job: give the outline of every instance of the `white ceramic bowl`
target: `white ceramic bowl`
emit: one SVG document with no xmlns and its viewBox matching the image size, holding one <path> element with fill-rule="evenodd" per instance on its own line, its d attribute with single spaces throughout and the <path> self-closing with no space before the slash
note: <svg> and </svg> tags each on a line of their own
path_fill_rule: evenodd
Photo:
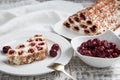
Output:
<svg viewBox="0 0 120 80">
<path fill-rule="evenodd" d="M 87 64 L 91 66 L 102 68 L 104 67 L 108 67 L 114 65 L 116 63 L 118 62 L 116 61 L 120 61 L 120 57 L 114 58 L 104 58 L 94 57 L 81 55 L 77 50 L 77 46 L 78 47 L 84 42 L 90 39 L 99 38 L 101 40 L 107 40 L 109 42 L 113 42 L 117 44 L 116 48 L 117 47 L 120 48 L 120 40 L 113 32 L 108 30 L 108 31 L 103 34 L 95 36 L 86 36 L 88 37 L 84 36 L 80 36 L 72 39 L 71 43 L 73 48 L 81 60 L 82 60 Z"/>
</svg>

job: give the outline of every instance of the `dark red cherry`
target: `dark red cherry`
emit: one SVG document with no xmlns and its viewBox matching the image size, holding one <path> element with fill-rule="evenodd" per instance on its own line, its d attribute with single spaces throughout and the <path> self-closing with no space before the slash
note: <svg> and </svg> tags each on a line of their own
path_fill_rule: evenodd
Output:
<svg viewBox="0 0 120 80">
<path fill-rule="evenodd" d="M 85 25 L 81 25 L 83 24 L 79 25 L 83 28 L 87 28 L 87 26 Z"/>
<path fill-rule="evenodd" d="M 76 22 L 80 22 L 80 19 L 78 17 L 74 17 L 74 19 Z"/>
<path fill-rule="evenodd" d="M 117 53 L 112 53 L 112 56 L 115 58 L 119 56 Z"/>
<path fill-rule="evenodd" d="M 38 43 L 38 45 L 44 45 L 45 43 L 43 41 L 42 43 Z"/>
<path fill-rule="evenodd" d="M 102 40 L 101 43 L 103 45 L 108 44 L 108 41 L 106 40 Z"/>
<path fill-rule="evenodd" d="M 43 36 L 39 34 L 35 34 L 37 35 L 34 35 L 34 37 L 38 37 Z"/>
<path fill-rule="evenodd" d="M 32 42 L 34 40 L 30 39 L 28 40 L 26 41 L 28 42 Z"/>
<path fill-rule="evenodd" d="M 70 18 L 68 19 L 70 23 L 74 23 L 72 19 Z"/>
<path fill-rule="evenodd" d="M 112 49 L 114 49 L 116 46 L 116 44 L 111 42 L 109 43 Z"/>
<path fill-rule="evenodd" d="M 115 48 L 114 51 L 115 52 L 119 54 L 120 56 L 120 48 Z"/>
<path fill-rule="evenodd" d="M 113 57 L 112 55 L 110 55 L 106 57 L 110 58 L 114 58 Z"/>
<path fill-rule="evenodd" d="M 32 42 L 28 45 L 32 46 L 35 46 L 35 42 Z"/>
<path fill-rule="evenodd" d="M 92 40 L 91 44 L 94 48 L 95 47 L 99 44 L 97 42 Z"/>
<path fill-rule="evenodd" d="M 87 41 L 88 49 L 93 49 L 94 47 L 92 43 L 92 40 L 91 39 Z"/>
<path fill-rule="evenodd" d="M 92 54 L 90 50 L 87 50 L 85 49 L 81 52 L 83 53 L 87 56 L 92 56 Z"/>
<path fill-rule="evenodd" d="M 96 38 L 92 40 L 96 42 L 98 43 L 101 41 L 97 38 Z"/>
<path fill-rule="evenodd" d="M 24 48 L 25 46 L 26 45 L 23 44 L 19 45 L 19 48 Z"/>
<path fill-rule="evenodd" d="M 42 41 L 42 38 L 36 38 L 35 41 Z"/>
<path fill-rule="evenodd" d="M 97 57 L 97 55 L 95 49 L 93 50 L 91 50 L 91 52 L 93 56 L 93 57 Z"/>
<path fill-rule="evenodd" d="M 11 50 L 11 47 L 9 46 L 4 46 L 2 50 L 4 52 L 2 53 L 7 53 L 10 48 Z"/>
<path fill-rule="evenodd" d="M 105 50 L 106 54 L 109 53 L 110 56 L 113 52 L 115 50 L 113 49 L 109 49 Z"/>
<path fill-rule="evenodd" d="M 109 43 L 104 45 L 106 49 L 110 49 L 111 47 L 111 45 Z"/>
<path fill-rule="evenodd" d="M 74 29 L 78 31 L 80 30 L 79 27 L 75 26 L 74 25 Z"/>
<path fill-rule="evenodd" d="M 42 50 L 44 48 L 40 47 L 37 47 L 38 51 Z"/>
<path fill-rule="evenodd" d="M 18 54 L 21 55 L 22 55 L 23 51 L 19 51 Z"/>
<path fill-rule="evenodd" d="M 87 25 L 88 23 L 89 25 L 93 23 L 91 21 L 87 21 Z"/>
<path fill-rule="evenodd" d="M 28 53 L 34 53 L 34 49 L 30 48 L 28 51 Z"/>
<path fill-rule="evenodd" d="M 70 24 L 67 22 L 63 24 L 68 28 L 70 28 Z"/>
<path fill-rule="evenodd" d="M 11 55 L 15 53 L 15 50 L 10 50 L 9 53 Z"/>
<path fill-rule="evenodd" d="M 103 50 L 104 52 L 105 48 L 104 46 L 100 46 L 99 45 L 98 50 L 102 52 Z"/>
<path fill-rule="evenodd" d="M 85 33 L 88 34 L 91 32 L 88 30 L 84 30 Z"/>
<path fill-rule="evenodd" d="M 95 32 L 97 27 L 95 26 L 93 26 L 89 29 L 93 32 Z"/>
<path fill-rule="evenodd" d="M 81 45 L 81 46 L 85 47 L 89 47 L 88 46 L 87 42 L 83 42 Z"/>
<path fill-rule="evenodd" d="M 54 50 L 54 48 L 57 52 L 59 49 L 59 45 L 56 43 L 52 45 L 51 49 Z"/>
<path fill-rule="evenodd" d="M 82 13 L 81 12 L 80 17 L 81 19 L 86 20 L 86 18 L 84 14 Z"/>
<path fill-rule="evenodd" d="M 49 52 L 51 57 L 56 57 L 57 55 L 57 51 L 55 49 L 51 49 L 50 52 Z"/>
<path fill-rule="evenodd" d="M 105 58 L 106 57 L 106 53 L 104 52 L 102 52 L 100 56 L 101 58 Z"/>
</svg>

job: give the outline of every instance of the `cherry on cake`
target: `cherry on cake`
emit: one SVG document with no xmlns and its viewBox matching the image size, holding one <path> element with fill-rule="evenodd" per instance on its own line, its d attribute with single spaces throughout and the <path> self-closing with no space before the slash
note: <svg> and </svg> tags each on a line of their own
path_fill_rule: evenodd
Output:
<svg viewBox="0 0 120 80">
<path fill-rule="evenodd" d="M 31 63 L 35 61 L 39 61 L 45 59 L 48 53 L 48 47 L 45 39 L 42 34 L 38 34 L 36 35 L 35 35 L 27 40 L 25 43 L 17 45 L 15 49 L 10 48 L 7 53 L 8 54 L 6 54 L 9 60 L 9 63 L 12 64 L 18 64 L 18 65 Z"/>
<path fill-rule="evenodd" d="M 100 34 L 104 32 L 109 29 L 109 30 L 113 30 L 114 31 L 120 27 L 120 1 L 118 0 L 97 0 L 97 2 L 90 6 L 85 9 L 82 10 L 76 13 L 69 17 L 68 18 L 64 23 L 63 22 L 64 27 L 68 29 L 82 34 L 89 35 L 93 35 Z"/>
</svg>

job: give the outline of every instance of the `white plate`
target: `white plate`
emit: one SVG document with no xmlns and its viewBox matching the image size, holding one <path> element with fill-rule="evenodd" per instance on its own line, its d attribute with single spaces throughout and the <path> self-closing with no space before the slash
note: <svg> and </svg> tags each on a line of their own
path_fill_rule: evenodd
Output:
<svg viewBox="0 0 120 80">
<path fill-rule="evenodd" d="M 59 22 L 52 26 L 53 30 L 58 34 L 70 39 L 72 39 L 79 36 L 86 36 L 86 35 L 73 31 L 68 29 L 63 26 L 63 22 L 67 19 L 64 19 L 60 21 Z M 117 35 L 119 35 L 120 29 L 120 28 L 116 30 L 115 33 Z"/>
<path fill-rule="evenodd" d="M 50 64 L 54 62 L 61 63 L 64 65 L 65 65 L 69 62 L 72 57 L 73 53 L 73 49 L 71 47 L 70 43 L 65 39 L 60 36 L 50 32 L 33 31 L 27 31 L 23 30 L 25 31 L 20 31 L 14 32 L 10 34 L 8 34 L 4 36 L 0 37 L 0 48 L 1 50 L 4 45 L 9 45 L 13 47 L 15 47 L 15 45 L 16 45 L 23 42 L 27 39 L 35 34 L 40 33 L 42 33 L 46 39 L 48 44 L 49 50 L 50 48 L 51 47 L 53 43 L 58 43 L 60 46 L 60 51 L 59 49 L 58 54 L 57 56 L 53 58 L 49 56 L 47 56 L 47 58 L 41 61 L 37 61 L 30 64 L 20 65 L 11 65 L 7 63 L 7 57 L 1 53 L 0 54 L 0 71 L 4 71 L 3 72 L 15 75 L 22 75 L 26 76 L 33 75 L 37 75 L 47 73 L 52 71 L 54 71 L 46 67 Z"/>
</svg>

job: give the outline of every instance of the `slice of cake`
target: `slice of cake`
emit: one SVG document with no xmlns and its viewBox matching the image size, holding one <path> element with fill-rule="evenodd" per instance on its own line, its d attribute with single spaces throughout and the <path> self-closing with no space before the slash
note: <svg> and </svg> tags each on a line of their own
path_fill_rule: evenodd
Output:
<svg viewBox="0 0 120 80">
<path fill-rule="evenodd" d="M 9 49 L 7 53 L 8 54 L 6 54 L 9 59 L 10 64 L 19 64 L 17 65 L 32 63 L 30 62 L 37 61 L 45 59 L 46 55 L 47 57 L 48 51 L 48 47 L 44 37 L 43 38 L 42 34 L 39 34 L 35 35 L 35 36 L 28 39 L 25 43 L 18 45 L 17 46 L 15 49 Z"/>
<path fill-rule="evenodd" d="M 117 6 L 120 6 L 120 1 L 114 0 L 98 0 L 96 3 L 91 6 L 86 8 L 87 9 L 83 9 L 83 10 L 76 13 L 71 16 L 63 23 L 64 27 L 68 28 L 69 29 L 83 34 L 90 35 L 100 34 L 104 32 L 109 29 L 114 31 L 115 30 L 119 27 L 120 27 L 120 12 L 119 14 L 120 10 L 118 13 L 118 9 L 120 9 L 120 7 Z"/>
</svg>

